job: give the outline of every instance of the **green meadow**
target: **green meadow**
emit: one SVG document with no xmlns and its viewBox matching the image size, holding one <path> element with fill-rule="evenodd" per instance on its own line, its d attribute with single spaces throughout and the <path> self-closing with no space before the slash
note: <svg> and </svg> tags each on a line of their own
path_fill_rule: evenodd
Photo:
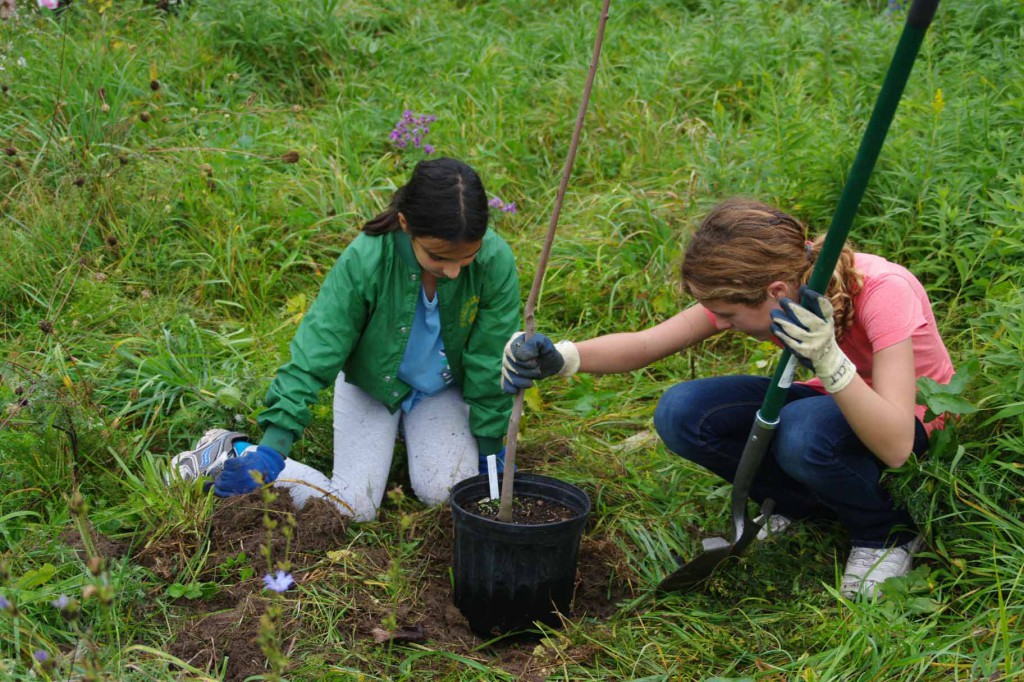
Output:
<svg viewBox="0 0 1024 682">
<path fill-rule="evenodd" d="M 681 557 L 697 555 L 704 537 L 729 533 L 729 486 L 672 455 L 653 434 L 652 413 L 661 393 L 678 380 L 729 373 L 769 374 L 777 349 L 731 334 L 633 374 L 553 380 L 530 392 L 520 431 L 520 470 L 555 476 L 584 488 L 594 505 L 580 562 L 590 600 L 606 608 L 566 614 L 564 625 L 523 642 L 437 634 L 458 618 L 421 605 L 448 589 L 449 510 L 425 508 L 410 494 L 400 450 L 379 522 L 332 526 L 315 548 L 299 517 L 257 509 L 235 527 L 218 522 L 231 506 L 183 483 L 164 484 L 167 461 L 215 425 L 258 434 L 255 415 L 291 338 L 332 263 L 427 152 L 388 137 L 404 111 L 436 117 L 424 142 L 477 168 L 490 194 L 518 210 L 494 213 L 493 225 L 518 255 L 523 302 L 533 278 L 571 137 L 601 10 L 600 0 L 183 0 L 80 0 L 56 12 L 15 0 L 16 16 L 0 20 L 0 607 L 0 680 L 923 680 L 1019 680 L 1024 672 L 1024 5 L 1018 0 L 964 0 L 939 4 L 851 232 L 853 245 L 908 266 L 926 286 L 959 374 L 949 387 L 921 386 L 929 407 L 952 415 L 928 453 L 885 477 L 924 531 L 927 543 L 910 576 L 891 582 L 879 602 L 849 601 L 837 592 L 849 541 L 836 525 L 809 523 L 790 536 L 756 544 L 694 593 L 657 596 L 651 590 Z M 755 196 L 800 216 L 819 234 L 827 228 L 903 25 L 905 8 L 878 0 L 613 0 L 594 90 L 537 311 L 537 331 L 573 340 L 657 323 L 689 304 L 676 272 L 688 232 L 711 205 L 733 195 Z M 331 399 L 326 391 L 294 456 L 329 470 L 332 454 Z M 262 575 L 285 562 L 298 584 L 279 596 L 263 589 Z M 405 642 L 394 633 L 418 626 L 427 637 Z"/>
</svg>

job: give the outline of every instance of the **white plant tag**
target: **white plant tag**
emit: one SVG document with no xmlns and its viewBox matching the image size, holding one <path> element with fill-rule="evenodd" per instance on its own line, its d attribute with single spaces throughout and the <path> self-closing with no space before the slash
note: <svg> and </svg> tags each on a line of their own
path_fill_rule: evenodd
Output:
<svg viewBox="0 0 1024 682">
<path fill-rule="evenodd" d="M 497 460 L 496 455 L 492 454 L 487 456 L 487 465 L 490 493 L 490 499 L 493 500 L 498 499 L 499 495 L 499 491 L 497 469 Z"/>
</svg>

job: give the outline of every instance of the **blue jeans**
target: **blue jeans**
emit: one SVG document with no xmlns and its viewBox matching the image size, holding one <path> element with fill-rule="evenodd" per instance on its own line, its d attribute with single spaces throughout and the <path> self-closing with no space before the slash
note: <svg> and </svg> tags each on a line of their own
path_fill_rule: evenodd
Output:
<svg viewBox="0 0 1024 682">
<path fill-rule="evenodd" d="M 796 520 L 822 514 L 835 516 L 849 532 L 853 545 L 877 548 L 901 544 L 915 536 L 915 525 L 906 510 L 896 507 L 890 495 L 880 486 L 880 477 L 886 466 L 871 453 L 855 434 L 832 397 L 800 384 L 789 387 L 774 435 L 751 487 L 751 497 L 761 504 L 767 497 L 776 501 L 776 512 Z M 732 482 L 752 424 L 771 381 L 765 376 L 728 376 L 694 380 L 673 386 L 661 397 L 653 420 L 660 436 L 670 450 L 726 479 Z M 915 419 L 914 453 L 926 453 L 929 439 L 921 422 Z"/>
</svg>

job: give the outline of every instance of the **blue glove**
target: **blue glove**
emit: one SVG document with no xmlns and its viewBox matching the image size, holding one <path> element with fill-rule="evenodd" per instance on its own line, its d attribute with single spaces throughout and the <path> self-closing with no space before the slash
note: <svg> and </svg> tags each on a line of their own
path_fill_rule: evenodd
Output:
<svg viewBox="0 0 1024 682">
<path fill-rule="evenodd" d="M 249 493 L 259 489 L 261 485 L 270 483 L 277 479 L 285 464 L 284 458 L 276 450 L 261 444 L 253 451 L 241 456 L 232 458 L 225 463 L 222 471 L 217 475 L 213 485 L 214 494 L 220 498 Z M 257 482 L 253 475 L 257 473 L 261 480 Z"/>
<path fill-rule="evenodd" d="M 502 474 L 504 470 L 506 448 L 502 446 L 501 450 L 495 453 L 496 457 L 497 473 Z M 484 475 L 488 474 L 487 461 L 487 455 L 479 455 L 479 473 Z"/>
<path fill-rule="evenodd" d="M 580 363 L 578 350 L 571 341 L 562 341 L 556 344 L 542 334 L 534 334 L 528 341 L 523 332 L 512 335 L 505 347 L 502 366 L 502 387 L 505 392 L 514 394 L 533 385 L 533 381 L 557 374 L 568 377 L 577 371 Z"/>
<path fill-rule="evenodd" d="M 846 387 L 856 375 L 856 368 L 840 348 L 836 340 L 833 316 L 833 307 L 829 299 L 803 285 L 800 289 L 801 305 L 785 297 L 780 300 L 780 309 L 771 311 L 770 330 L 796 356 L 801 363 L 813 370 L 829 393 L 835 393 Z"/>
</svg>

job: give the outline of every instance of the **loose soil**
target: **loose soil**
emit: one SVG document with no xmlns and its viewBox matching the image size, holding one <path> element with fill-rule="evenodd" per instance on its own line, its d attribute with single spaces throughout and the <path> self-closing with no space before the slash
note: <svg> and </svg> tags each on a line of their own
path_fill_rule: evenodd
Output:
<svg viewBox="0 0 1024 682">
<path fill-rule="evenodd" d="M 265 673 L 265 659 L 255 640 L 260 618 L 271 601 L 261 582 L 268 563 L 260 549 L 268 540 L 263 513 L 285 527 L 289 513 L 296 521 L 288 549 L 289 568 L 298 585 L 283 596 L 283 615 L 277 627 L 286 648 L 303 641 L 325 641 L 324 627 L 333 627 L 329 640 L 345 640 L 338 653 L 320 651 L 327 664 L 358 654 L 367 668 L 377 664 L 372 648 L 416 641 L 429 648 L 454 653 L 509 672 L 523 680 L 542 680 L 550 666 L 568 662 L 591 663 L 598 649 L 591 645 L 559 647 L 557 652 L 533 640 L 502 641 L 485 648 L 453 603 L 450 576 L 453 541 L 452 514 L 447 506 L 404 514 L 386 501 L 380 521 L 382 531 L 412 550 L 401 552 L 372 533 L 349 533 L 346 521 L 330 504 L 316 500 L 295 511 L 287 494 L 267 505 L 258 493 L 217 502 L 208 539 L 208 556 L 195 580 L 217 582 L 219 590 L 211 600 L 178 599 L 183 615 L 170 625 L 176 632 L 167 646 L 171 654 L 229 682 Z M 605 619 L 616 611 L 616 603 L 633 596 L 634 577 L 620 549 L 607 539 L 582 537 L 574 602 L 566 620 Z M 177 571 L 200 549 L 196 540 L 168 536 L 138 552 L 134 558 L 170 583 L 183 580 Z M 314 606 L 298 587 L 306 585 L 337 592 L 337 612 L 345 614 L 332 626 L 325 624 L 322 600 Z M 279 529 L 272 534 L 271 557 L 278 562 L 284 555 L 285 542 Z M 381 577 L 399 571 L 402 590 L 396 594 Z M 363 671 L 386 675 L 390 670 L 380 663 L 380 669 Z M 238 578 L 247 566 L 253 576 L 245 580 Z"/>
<path fill-rule="evenodd" d="M 536 497 L 524 496 L 513 497 L 512 506 L 512 523 L 522 525 L 536 525 L 560 522 L 577 517 L 577 513 L 561 503 Z M 500 507 L 500 501 L 487 498 L 482 498 L 466 505 L 466 511 L 479 516 L 493 520 L 497 518 Z"/>
</svg>

